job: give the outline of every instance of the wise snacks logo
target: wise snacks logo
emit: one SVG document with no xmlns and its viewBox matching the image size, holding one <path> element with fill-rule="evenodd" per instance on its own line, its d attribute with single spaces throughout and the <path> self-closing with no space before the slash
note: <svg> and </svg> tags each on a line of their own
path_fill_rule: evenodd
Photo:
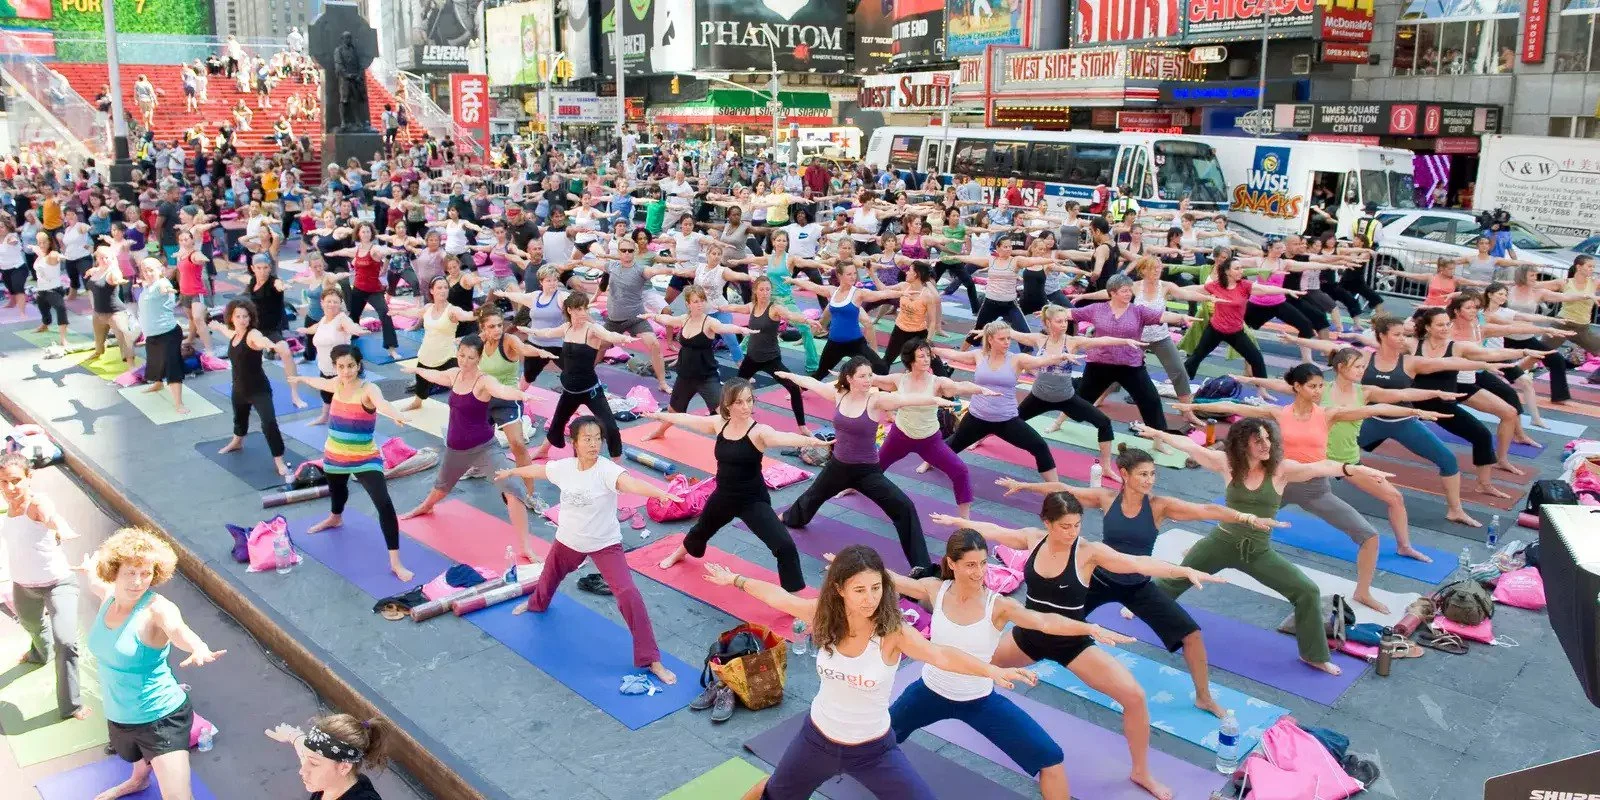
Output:
<svg viewBox="0 0 1600 800">
<path fill-rule="evenodd" d="M 1289 176 L 1290 149 L 1283 147 L 1257 146 L 1252 167 L 1247 173 L 1246 182 L 1235 187 L 1231 208 L 1239 211 L 1279 219 L 1291 219 L 1297 217 L 1304 202 L 1303 195 L 1290 195 Z"/>
</svg>

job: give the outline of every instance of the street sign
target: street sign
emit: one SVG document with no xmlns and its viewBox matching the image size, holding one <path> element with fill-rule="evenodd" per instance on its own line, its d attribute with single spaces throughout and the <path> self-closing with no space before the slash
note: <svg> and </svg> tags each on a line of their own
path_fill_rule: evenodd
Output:
<svg viewBox="0 0 1600 800">
<path fill-rule="evenodd" d="M 1209 64 L 1220 63 L 1226 60 L 1228 55 L 1227 48 L 1221 45 L 1194 47 L 1188 52 L 1188 61 L 1193 64 Z"/>
<path fill-rule="evenodd" d="M 932 75 L 932 85 L 943 88 L 948 88 L 951 84 L 951 77 L 949 73 L 945 72 L 939 72 Z"/>
<path fill-rule="evenodd" d="M 1235 125 L 1240 129 L 1255 136 L 1269 136 L 1276 135 L 1276 130 L 1274 126 L 1274 111 L 1270 109 L 1258 109 L 1239 116 L 1235 121 Z"/>
</svg>

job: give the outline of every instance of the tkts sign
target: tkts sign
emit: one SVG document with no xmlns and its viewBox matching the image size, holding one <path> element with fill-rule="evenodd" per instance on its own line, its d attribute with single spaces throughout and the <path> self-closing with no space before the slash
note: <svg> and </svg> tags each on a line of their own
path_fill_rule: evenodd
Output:
<svg viewBox="0 0 1600 800">
<path fill-rule="evenodd" d="M 894 75 L 870 76 L 863 79 L 863 85 L 859 91 L 858 102 L 861 109 L 894 112 L 938 110 L 948 106 L 950 101 L 951 79 L 955 76 L 955 72 L 925 72 Z"/>
<path fill-rule="evenodd" d="M 1186 0 L 1185 12 L 1186 38 L 1214 38 L 1218 35 L 1261 30 L 1264 16 L 1269 30 L 1309 26 L 1314 22 L 1317 5 L 1315 0 Z"/>
<path fill-rule="evenodd" d="M 488 76 L 479 74 L 458 74 L 450 75 L 452 118 L 457 125 L 469 131 L 475 140 L 487 147 L 489 143 L 489 129 Z"/>
</svg>

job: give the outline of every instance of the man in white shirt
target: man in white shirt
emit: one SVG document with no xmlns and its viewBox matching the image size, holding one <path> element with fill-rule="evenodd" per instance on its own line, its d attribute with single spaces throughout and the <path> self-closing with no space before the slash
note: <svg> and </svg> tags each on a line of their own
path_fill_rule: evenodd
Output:
<svg viewBox="0 0 1600 800">
<path fill-rule="evenodd" d="M 691 209 L 691 201 L 695 193 L 694 186 L 688 182 L 684 170 L 678 169 L 670 177 L 662 179 L 658 182 L 665 196 L 667 207 L 663 227 L 668 229 L 676 227 L 677 221 Z"/>
<path fill-rule="evenodd" d="M 289 52 L 297 54 L 301 53 L 305 50 L 306 41 L 304 35 L 299 32 L 297 27 L 292 27 L 286 39 L 286 41 Z"/>
<path fill-rule="evenodd" d="M 789 165 L 782 179 L 783 187 L 787 193 L 798 196 L 803 195 L 805 187 L 802 178 L 794 165 Z"/>
<path fill-rule="evenodd" d="M 634 154 L 638 147 L 639 139 L 637 134 L 630 130 L 624 133 L 621 142 L 621 148 L 623 157 L 625 161 L 631 161 L 630 157 Z"/>
</svg>

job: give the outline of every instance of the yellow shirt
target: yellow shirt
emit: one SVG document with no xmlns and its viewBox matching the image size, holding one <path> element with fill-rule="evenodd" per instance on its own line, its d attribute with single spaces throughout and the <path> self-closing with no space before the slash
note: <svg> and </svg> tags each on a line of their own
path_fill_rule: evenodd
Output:
<svg viewBox="0 0 1600 800">
<path fill-rule="evenodd" d="M 267 202 L 275 202 L 278 200 L 279 180 L 277 173 L 269 169 L 261 178 L 261 183 L 264 193 L 264 197 Z"/>
<path fill-rule="evenodd" d="M 766 221 L 767 225 L 780 225 L 787 224 L 789 220 L 789 207 L 793 200 L 793 195 L 780 191 L 769 194 L 769 201 L 777 201 L 768 207 Z"/>
<path fill-rule="evenodd" d="M 60 204 L 52 197 L 45 200 L 42 209 L 42 224 L 45 229 L 50 230 L 60 228 L 63 223 Z"/>
<path fill-rule="evenodd" d="M 1580 324 L 1589 324 L 1596 300 L 1592 298 L 1587 300 L 1565 302 L 1561 304 L 1559 315 L 1561 319 Z M 1569 279 L 1563 289 L 1563 293 L 1572 294 L 1594 294 L 1596 287 L 1595 279 L 1591 277 L 1586 286 L 1580 286 L 1575 279 Z M 47 222 L 45 227 L 50 227 Z"/>
</svg>

